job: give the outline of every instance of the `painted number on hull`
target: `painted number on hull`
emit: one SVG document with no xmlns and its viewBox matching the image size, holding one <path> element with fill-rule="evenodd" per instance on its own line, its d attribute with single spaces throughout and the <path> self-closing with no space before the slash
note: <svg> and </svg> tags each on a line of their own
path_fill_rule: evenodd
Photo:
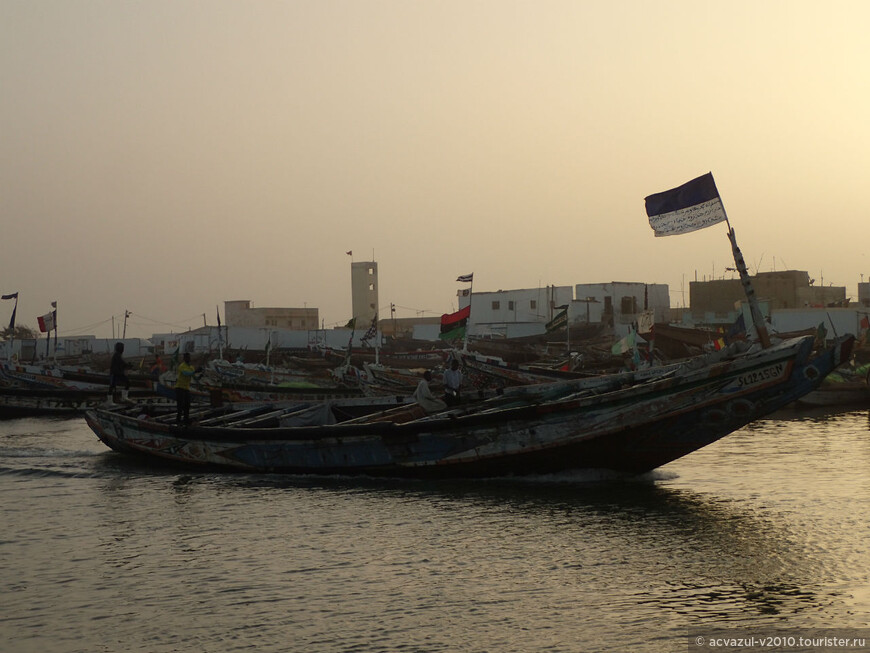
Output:
<svg viewBox="0 0 870 653">
<path fill-rule="evenodd" d="M 741 387 L 747 387 L 764 383 L 782 377 L 786 367 L 784 363 L 780 363 L 762 369 L 753 371 L 739 376 L 738 380 Z"/>
</svg>

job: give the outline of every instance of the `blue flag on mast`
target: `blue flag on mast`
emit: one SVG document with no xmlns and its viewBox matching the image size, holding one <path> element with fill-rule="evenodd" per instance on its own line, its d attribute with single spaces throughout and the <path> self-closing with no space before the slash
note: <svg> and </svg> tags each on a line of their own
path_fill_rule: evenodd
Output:
<svg viewBox="0 0 870 653">
<path fill-rule="evenodd" d="M 707 173 L 676 188 L 645 197 L 646 212 L 656 237 L 677 235 L 702 229 L 726 220 L 727 217 L 711 172 Z"/>
<path fill-rule="evenodd" d="M 15 299 L 15 304 L 11 316 L 10 324 L 9 326 L 10 334 L 14 331 L 16 315 L 17 308 L 18 292 L 13 293 L 0 296 L 0 299 L 4 300 Z"/>
</svg>

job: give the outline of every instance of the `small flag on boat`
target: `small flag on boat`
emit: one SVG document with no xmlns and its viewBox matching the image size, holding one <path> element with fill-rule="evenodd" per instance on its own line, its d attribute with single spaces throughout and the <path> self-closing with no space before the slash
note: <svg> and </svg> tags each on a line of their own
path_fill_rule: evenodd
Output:
<svg viewBox="0 0 870 653">
<path fill-rule="evenodd" d="M 465 275 L 462 275 L 457 278 L 457 282 L 467 283 L 471 283 L 473 280 L 473 273 Z"/>
<path fill-rule="evenodd" d="M 636 345 L 636 333 L 633 329 L 624 337 L 613 345 L 611 351 L 613 355 L 620 355 L 628 352 L 634 349 Z"/>
<path fill-rule="evenodd" d="M 352 256 L 352 250 L 346 252 L 347 255 Z"/>
<path fill-rule="evenodd" d="M 568 319 L 568 307 L 566 306 L 563 310 L 553 317 L 553 319 L 546 324 L 545 327 L 547 333 L 563 328 L 567 325 Z"/>
<path fill-rule="evenodd" d="M 655 318 L 654 311 L 650 310 L 646 310 L 639 315 L 637 332 L 641 334 L 649 333 L 653 331 Z"/>
<path fill-rule="evenodd" d="M 54 312 L 50 312 L 46 314 L 37 318 L 40 330 L 40 332 L 44 333 L 52 331 L 55 327 L 55 316 Z"/>
<path fill-rule="evenodd" d="M 376 335 L 378 327 L 378 317 L 377 312 L 373 318 L 371 324 L 369 328 L 362 337 L 360 341 L 368 341 L 372 339 Z"/>
<path fill-rule="evenodd" d="M 650 225 L 653 229 L 656 237 L 682 234 L 702 229 L 726 220 L 726 215 L 711 172 L 707 173 L 676 188 L 648 196 L 645 200 L 646 210 Z"/>
<path fill-rule="evenodd" d="M 0 298 L 4 299 L 2 300 L 17 299 L 18 297 L 18 292 L 17 292 L 9 294 L 3 295 Z"/>
</svg>

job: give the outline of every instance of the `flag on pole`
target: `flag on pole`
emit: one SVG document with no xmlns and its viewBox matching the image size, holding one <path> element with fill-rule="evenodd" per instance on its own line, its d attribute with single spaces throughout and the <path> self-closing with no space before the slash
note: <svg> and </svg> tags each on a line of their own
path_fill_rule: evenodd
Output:
<svg viewBox="0 0 870 653">
<path fill-rule="evenodd" d="M 372 339 L 376 335 L 378 327 L 378 317 L 377 312 L 373 318 L 371 324 L 369 328 L 362 337 L 361 341 L 367 341 Z"/>
<path fill-rule="evenodd" d="M 55 328 L 55 316 L 54 312 L 50 312 L 46 314 L 37 318 L 40 330 L 40 332 L 44 333 L 49 332 Z"/>
<path fill-rule="evenodd" d="M 547 333 L 563 328 L 567 325 L 568 319 L 568 307 L 566 306 L 563 310 L 554 316 L 552 320 L 547 323 L 545 327 Z"/>
<path fill-rule="evenodd" d="M 0 296 L 3 300 L 14 299 L 16 300 L 13 309 L 9 326 L 10 334 L 14 332 L 15 323 L 17 307 L 18 292 L 13 293 Z"/>
<path fill-rule="evenodd" d="M 646 310 L 639 315 L 638 322 L 638 333 L 643 334 L 652 332 L 654 325 L 654 311 L 650 310 Z"/>
<path fill-rule="evenodd" d="M 467 326 L 468 319 L 470 315 L 470 305 L 452 314 L 443 314 L 441 317 L 440 333 L 439 338 L 445 340 L 451 340 L 458 339 L 464 336 Z"/>
<path fill-rule="evenodd" d="M 465 275 L 462 275 L 457 278 L 457 282 L 467 283 L 471 283 L 473 280 L 473 273 Z"/>
<path fill-rule="evenodd" d="M 346 252 L 347 255 L 352 256 L 352 250 Z"/>
<path fill-rule="evenodd" d="M 726 215 L 711 172 L 707 173 L 676 188 L 648 196 L 645 200 L 646 210 L 650 224 L 657 237 L 683 234 L 702 229 L 726 220 Z"/>
<path fill-rule="evenodd" d="M 636 332 L 632 329 L 626 336 L 614 344 L 611 350 L 613 355 L 620 355 L 631 351 L 636 345 Z"/>
</svg>

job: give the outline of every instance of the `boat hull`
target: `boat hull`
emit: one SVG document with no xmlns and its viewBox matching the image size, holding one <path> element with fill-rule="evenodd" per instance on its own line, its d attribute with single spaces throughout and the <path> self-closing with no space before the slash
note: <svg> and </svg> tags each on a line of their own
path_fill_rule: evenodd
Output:
<svg viewBox="0 0 870 653">
<path fill-rule="evenodd" d="M 153 423 L 110 411 L 89 411 L 87 421 L 101 440 L 112 449 L 137 456 L 187 465 L 238 471 L 307 474 L 362 474 L 374 476 L 433 478 L 469 478 L 544 474 L 584 468 L 608 469 L 635 474 L 649 471 L 705 446 L 759 418 L 785 406 L 816 388 L 825 376 L 848 357 L 853 340 L 847 337 L 817 356 L 811 356 L 812 337 L 771 352 L 601 394 L 588 391 L 567 393 L 541 387 L 529 391 L 538 397 L 504 398 L 490 410 L 458 411 L 403 423 L 385 422 L 342 424 L 285 429 L 183 428 Z"/>
</svg>

